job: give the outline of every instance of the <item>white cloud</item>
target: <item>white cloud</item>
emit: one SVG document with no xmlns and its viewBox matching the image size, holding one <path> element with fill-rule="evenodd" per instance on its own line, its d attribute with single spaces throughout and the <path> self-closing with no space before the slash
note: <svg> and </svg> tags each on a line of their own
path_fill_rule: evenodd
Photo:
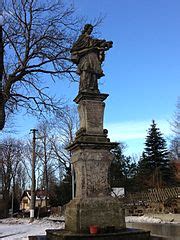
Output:
<svg viewBox="0 0 180 240">
<path fill-rule="evenodd" d="M 121 142 L 125 142 L 127 145 L 126 154 L 131 155 L 136 154 L 140 156 L 144 148 L 145 137 L 147 136 L 147 131 L 150 126 L 152 122 L 151 118 L 150 120 L 138 121 L 117 122 L 115 123 L 105 123 L 105 128 L 109 129 L 108 130 L 108 135 L 111 141 Z M 162 119 L 158 120 L 155 120 L 156 123 L 162 134 L 166 137 L 172 134 L 169 123 L 166 119 L 160 120 Z"/>
<path fill-rule="evenodd" d="M 147 120 L 145 121 L 133 121 L 114 123 L 109 123 L 105 124 L 105 126 L 108 130 L 109 132 L 109 136 L 112 142 L 113 141 L 123 141 L 137 139 L 145 139 L 146 135 L 147 135 L 147 131 L 150 126 L 150 125 L 152 122 L 152 120 Z M 166 136 L 171 134 L 171 132 L 169 124 L 167 120 L 156 120 L 155 122 L 157 123 L 157 127 L 160 128 L 161 133 L 163 133 L 165 137 Z"/>
</svg>

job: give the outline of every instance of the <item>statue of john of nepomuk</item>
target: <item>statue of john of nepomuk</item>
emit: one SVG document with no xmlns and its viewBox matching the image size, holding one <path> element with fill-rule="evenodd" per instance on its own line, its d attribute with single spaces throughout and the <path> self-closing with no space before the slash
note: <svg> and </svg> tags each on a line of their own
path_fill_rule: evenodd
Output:
<svg viewBox="0 0 180 240">
<path fill-rule="evenodd" d="M 86 24 L 83 29 L 82 33 L 74 44 L 71 50 L 71 54 L 72 62 L 76 64 L 77 66 L 77 72 L 80 76 L 80 78 L 79 93 L 84 92 L 99 93 L 98 84 L 97 80 L 103 76 L 104 76 L 104 74 L 101 65 L 105 58 L 105 51 L 106 51 L 112 47 L 113 42 L 99 39 L 92 38 L 91 34 L 94 27 L 90 24 Z"/>
</svg>

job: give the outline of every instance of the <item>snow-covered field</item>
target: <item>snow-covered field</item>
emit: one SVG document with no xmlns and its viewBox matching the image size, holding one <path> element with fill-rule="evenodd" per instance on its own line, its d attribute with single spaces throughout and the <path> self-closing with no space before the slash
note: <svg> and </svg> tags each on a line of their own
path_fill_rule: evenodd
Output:
<svg viewBox="0 0 180 240">
<path fill-rule="evenodd" d="M 162 219 L 145 216 L 141 216 L 139 217 L 133 216 L 128 216 L 127 218 L 126 216 L 126 220 L 127 224 L 129 222 L 136 222 L 151 223 L 162 223 L 165 221 L 160 220 Z"/>
<path fill-rule="evenodd" d="M 152 223 L 167 223 L 176 224 L 180 224 L 180 214 L 147 214 L 149 215 L 138 216 L 140 217 L 134 216 L 130 216 L 126 217 L 126 221 L 127 223 L 130 222 L 132 223 L 133 222 Z"/>
<path fill-rule="evenodd" d="M 27 240 L 28 238 L 28 236 L 39 235 L 45 235 L 46 232 L 44 231 L 47 229 L 51 229 L 64 228 L 64 223 L 57 222 L 53 222 L 53 221 L 48 219 L 36 220 L 32 223 L 29 223 L 29 219 L 21 219 L 9 218 L 7 219 L 1 219 L 0 222 L 0 239 L 11 240 Z"/>
<path fill-rule="evenodd" d="M 41 220 L 36 220 L 32 223 L 29 223 L 29 219 L 23 219 L 9 218 L 7 219 L 0 219 L 0 239 L 11 240 L 27 240 L 28 236 L 39 235 L 45 235 L 45 230 L 48 229 L 53 229 L 64 228 L 64 223 L 59 222 L 55 222 L 52 220 L 63 220 L 63 218 L 45 218 Z M 126 222 L 140 222 L 159 223 L 163 223 L 168 222 L 161 219 L 147 216 L 135 217 L 129 216 L 131 217 L 126 217 Z"/>
</svg>

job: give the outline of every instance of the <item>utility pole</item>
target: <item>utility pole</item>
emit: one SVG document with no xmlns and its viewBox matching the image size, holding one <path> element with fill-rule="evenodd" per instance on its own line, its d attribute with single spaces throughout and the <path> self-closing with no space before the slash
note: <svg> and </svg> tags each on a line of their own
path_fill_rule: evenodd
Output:
<svg viewBox="0 0 180 240">
<path fill-rule="evenodd" d="M 14 198 L 15 184 L 15 180 L 13 175 L 12 181 L 13 179 L 12 192 L 11 205 L 11 211 L 12 209 L 11 215 L 13 218 L 14 208 Z"/>
<path fill-rule="evenodd" d="M 39 130 L 33 129 L 30 130 L 33 134 L 32 147 L 33 145 L 32 154 L 32 179 L 31 194 L 31 198 L 30 215 L 30 222 L 33 222 L 34 220 L 35 203 L 35 199 L 36 197 L 35 192 L 36 184 L 35 173 L 35 169 L 36 153 L 36 132 Z"/>
</svg>

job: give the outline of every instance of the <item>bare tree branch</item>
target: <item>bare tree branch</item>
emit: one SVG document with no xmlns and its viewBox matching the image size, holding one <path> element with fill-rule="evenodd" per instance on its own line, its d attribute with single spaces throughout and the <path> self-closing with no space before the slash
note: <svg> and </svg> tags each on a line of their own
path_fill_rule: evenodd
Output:
<svg viewBox="0 0 180 240">
<path fill-rule="evenodd" d="M 23 107 L 29 112 L 34 113 L 37 111 L 49 110 L 53 110 L 57 109 L 59 103 L 61 108 L 61 101 L 57 101 L 54 97 L 50 96 L 46 88 L 41 87 L 42 83 L 41 79 L 51 77 L 48 80 L 67 77 L 72 81 L 76 80 L 74 75 L 75 71 L 74 67 L 70 61 L 69 50 L 72 45 L 76 32 L 80 29 L 79 25 L 82 24 L 75 15 L 74 7 L 70 6 L 67 6 L 60 0 L 49 1 L 49 0 L 43 2 L 39 0 L 8 0 L 5 6 L 5 10 L 8 14 L 5 19 L 3 28 L 4 58 L 4 72 L 2 101 L 11 112 Z M 48 86 L 48 81 L 46 83 Z"/>
</svg>

